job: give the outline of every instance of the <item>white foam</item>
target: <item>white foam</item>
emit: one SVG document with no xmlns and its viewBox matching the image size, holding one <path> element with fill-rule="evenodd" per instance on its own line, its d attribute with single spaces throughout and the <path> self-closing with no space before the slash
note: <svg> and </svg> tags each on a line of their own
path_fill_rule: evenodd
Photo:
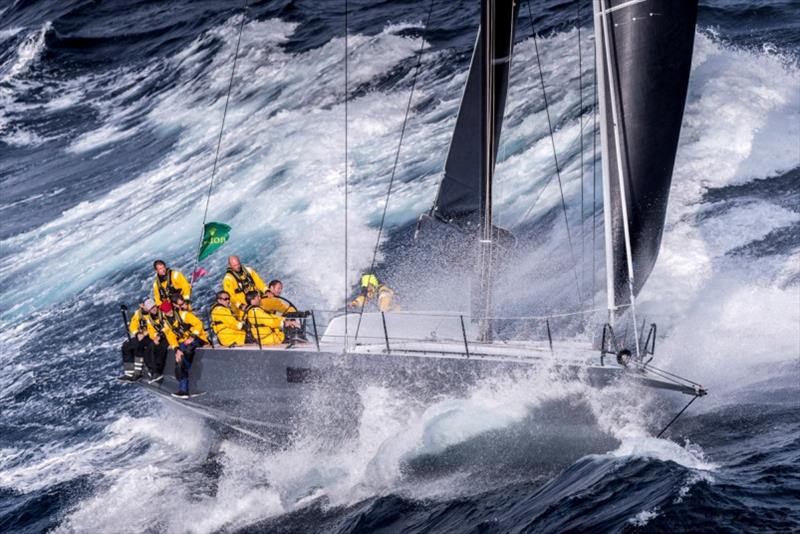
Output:
<svg viewBox="0 0 800 534">
<path fill-rule="evenodd" d="M 637 527 L 643 527 L 647 525 L 651 520 L 658 516 L 658 508 L 655 508 L 651 510 L 643 510 L 627 521 Z"/>
<path fill-rule="evenodd" d="M 298 436 L 298 441 L 290 448 L 269 452 L 224 440 L 218 450 L 222 469 L 213 494 L 205 489 L 209 482 L 196 468 L 210 448 L 207 436 L 191 418 L 185 422 L 182 413 L 168 411 L 157 418 L 134 419 L 126 417 L 108 427 L 101 443 L 83 446 L 84 458 L 92 458 L 92 463 L 112 461 L 105 451 L 116 450 L 115 469 L 105 472 L 96 492 L 78 504 L 60 527 L 64 531 L 77 531 L 120 524 L 134 532 L 154 528 L 164 531 L 212 532 L 222 529 L 233 530 L 316 503 L 326 506 L 349 506 L 381 493 L 402 491 L 412 496 L 447 497 L 481 490 L 470 485 L 451 485 L 460 478 L 458 472 L 431 483 L 405 483 L 404 465 L 420 457 L 437 454 L 489 431 L 520 423 L 537 407 L 549 401 L 568 399 L 603 411 L 608 425 L 613 427 L 606 406 L 620 403 L 627 391 L 599 392 L 576 381 L 561 382 L 546 374 L 522 377 L 514 383 L 485 381 L 464 399 L 444 399 L 424 408 L 391 388 L 371 387 L 361 392 L 364 410 L 356 437 L 335 447 L 319 439 L 313 427 Z M 73 471 L 62 474 L 34 462 L 23 469 L 27 474 L 41 473 L 40 485 L 85 472 L 86 461 L 75 463 L 77 449 L 63 455 Z M 145 454 L 128 459 L 124 452 L 141 441 L 150 444 Z M 661 445 L 661 455 L 670 459 L 684 448 Z M 645 454 L 650 450 L 642 446 L 630 454 Z M 17 481 L 17 487 L 31 489 L 31 485 Z M 622 447 L 615 455 L 626 454 Z"/>
<path fill-rule="evenodd" d="M 52 23 L 48 21 L 37 31 L 29 34 L 18 46 L 16 52 L 16 60 L 5 73 L 0 70 L 1 76 L 0 81 L 7 82 L 27 72 L 28 68 L 37 61 L 45 47 L 44 39 L 47 32 L 52 27 Z M 15 35 L 21 30 L 17 29 L 12 29 L 6 31 L 5 35 L 0 36 L 0 40 Z M 14 33 L 6 33 L 10 31 Z"/>
<path fill-rule="evenodd" d="M 637 438 L 627 439 L 622 442 L 619 448 L 609 454 L 616 457 L 631 457 L 650 458 L 665 461 L 671 461 L 693 470 L 712 471 L 717 469 L 718 465 L 708 460 L 700 447 L 688 441 L 682 446 L 672 441 L 646 436 L 642 436 Z"/>
<path fill-rule="evenodd" d="M 8 39 L 15 36 L 25 29 L 21 27 L 13 27 L 8 29 L 0 30 L 0 42 Z M 0 16 L 4 12 L 7 8 L 5 8 L 0 12 Z"/>
<path fill-rule="evenodd" d="M 262 34 L 273 32 L 276 26 L 290 33 L 294 25 L 275 22 L 246 24 L 243 50 L 223 141 L 223 154 L 209 216 L 229 223 L 235 228 L 229 248 L 254 249 L 247 261 L 257 254 L 261 260 L 256 265 L 264 273 L 279 268 L 306 287 L 318 288 L 314 301 L 339 302 L 344 284 L 344 221 L 343 158 L 338 157 L 344 144 L 341 65 L 341 42 L 334 40 L 297 58 L 261 40 Z M 37 265 L 61 265 L 71 273 L 69 280 L 37 305 L 49 305 L 149 255 L 189 254 L 196 242 L 222 110 L 230 57 L 231 35 L 226 35 L 227 44 L 215 57 L 209 72 L 200 77 L 196 71 L 208 49 L 196 43 L 170 67 L 150 66 L 147 75 L 157 75 L 160 69 L 186 65 L 182 84 L 153 98 L 147 120 L 157 128 L 181 132 L 177 148 L 149 171 L 93 200 L 78 204 L 48 224 L 8 239 L 1 244 L 6 251 L 19 251 Z M 394 144 L 404 102 L 403 93 L 379 98 L 370 95 L 351 101 L 351 133 L 356 149 L 366 151 L 367 141 L 382 131 L 387 143 Z M 365 81 L 387 71 L 412 53 L 418 41 L 383 32 L 375 37 L 353 36 L 353 54 L 370 54 L 369 64 L 353 72 L 352 84 Z M 350 201 L 357 213 L 350 217 L 348 227 L 349 257 L 348 278 L 354 281 L 361 266 L 369 262 L 376 232 L 368 228 L 364 207 L 376 213 L 380 206 L 369 199 L 377 187 L 361 188 L 352 185 Z M 126 125 L 137 110 L 112 108 L 103 110 L 107 120 L 102 129 L 82 135 L 69 150 L 80 154 L 128 136 L 137 131 Z M 0 277 L 12 276 L 20 268 L 11 252 L 0 262 Z M 119 72 L 113 84 L 124 88 L 143 74 Z M 19 295 L 17 310 L 31 309 L 32 295 Z M 265 228 L 276 242 L 263 249 Z M 178 221 L 172 215 L 174 206 L 186 206 Z M 30 278 L 47 275 L 51 268 L 29 273 Z M 272 90 L 287 95 L 279 99 L 266 97 Z M 382 115 L 393 121 L 382 124 L 371 118 Z M 126 219 L 119 219 L 118 206 L 125 206 Z M 237 156 L 224 156 L 231 148 L 241 151 Z M 216 103 L 209 107 L 210 95 L 216 95 Z M 97 261 L 100 253 L 111 261 Z M 202 36 L 201 43 L 215 37 Z"/>
</svg>

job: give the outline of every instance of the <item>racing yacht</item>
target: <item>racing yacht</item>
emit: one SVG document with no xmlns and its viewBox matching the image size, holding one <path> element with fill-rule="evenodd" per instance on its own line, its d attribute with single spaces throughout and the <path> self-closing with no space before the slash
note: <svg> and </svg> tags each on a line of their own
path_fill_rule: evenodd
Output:
<svg viewBox="0 0 800 534">
<path fill-rule="evenodd" d="M 396 388 L 422 404 L 446 396 L 464 396 L 482 380 L 512 380 L 530 373 L 543 373 L 555 380 L 582 380 L 597 388 L 619 383 L 690 396 L 692 401 L 707 393 L 699 384 L 652 365 L 657 326 L 638 329 L 635 300 L 652 269 L 658 255 L 690 71 L 697 7 L 697 0 L 593 0 L 602 159 L 606 263 L 607 317 L 588 342 L 554 340 L 550 329 L 555 317 L 535 317 L 543 336 L 537 339 L 504 338 L 501 319 L 492 316 L 492 273 L 498 248 L 511 239 L 508 232 L 492 225 L 492 182 L 505 105 L 519 4 L 513 0 L 482 0 L 480 25 L 442 179 L 432 210 L 420 218 L 416 231 L 419 242 L 438 240 L 439 246 L 476 260 L 474 293 L 471 313 L 392 311 L 344 312 L 321 322 L 321 312 L 312 310 L 302 318 L 304 335 L 290 342 L 272 346 L 208 347 L 198 349 L 191 370 L 191 396 L 183 400 L 171 396 L 178 386 L 172 376 L 175 358 L 169 357 L 163 383 L 137 382 L 141 387 L 179 406 L 242 433 L 279 446 L 290 440 L 294 429 L 307 418 L 328 417 L 344 427 L 360 414 L 360 392 L 372 385 Z M 631 334 L 619 336 L 622 326 Z"/>
</svg>

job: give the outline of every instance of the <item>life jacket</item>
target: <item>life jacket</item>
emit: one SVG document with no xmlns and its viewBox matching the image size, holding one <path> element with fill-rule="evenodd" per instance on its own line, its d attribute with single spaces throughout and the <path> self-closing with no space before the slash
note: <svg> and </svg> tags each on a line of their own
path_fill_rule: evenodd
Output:
<svg viewBox="0 0 800 534">
<path fill-rule="evenodd" d="M 158 289 L 160 298 L 162 302 L 167 302 L 171 301 L 171 297 L 175 295 L 180 295 L 181 291 L 174 286 L 172 280 L 172 270 L 168 268 L 165 275 L 167 284 L 166 288 L 162 286 L 163 281 L 160 276 L 156 273 L 156 286 Z"/>
<path fill-rule="evenodd" d="M 130 322 L 138 321 L 138 326 L 136 331 L 139 333 L 147 333 L 147 317 L 150 313 L 145 312 L 144 313 L 141 308 L 136 311 L 132 317 Z"/>
<path fill-rule="evenodd" d="M 226 309 L 230 312 L 232 317 L 236 320 L 236 315 L 234 311 L 229 307 L 219 303 L 220 302 L 215 302 L 211 307 L 209 311 L 209 323 L 214 331 L 213 325 L 221 325 L 225 324 L 221 321 L 213 321 L 213 313 L 216 308 L 221 307 Z M 245 324 L 247 322 L 243 321 Z"/>
<path fill-rule="evenodd" d="M 255 325 L 250 325 L 248 318 L 249 311 L 253 309 L 257 309 L 267 315 L 267 318 L 281 320 L 273 314 L 271 314 L 259 306 L 248 305 L 244 311 L 244 317 L 242 321 L 247 329 L 250 329 L 251 327 L 255 328 Z M 274 331 L 280 331 L 280 328 L 277 328 L 259 323 L 258 325 L 258 329 L 268 329 L 270 333 Z M 254 317 L 258 315 L 254 313 Z"/>
<path fill-rule="evenodd" d="M 237 273 L 230 268 L 227 269 L 227 273 L 233 276 L 237 284 L 236 293 L 240 293 L 245 294 L 250 291 L 257 291 L 254 279 L 253 278 L 246 267 L 242 265 L 241 269 L 241 273 Z"/>
<path fill-rule="evenodd" d="M 224 324 L 220 321 L 213 321 L 212 316 L 213 318 L 213 311 L 218 307 L 224 307 L 229 309 L 228 307 L 223 305 L 218 302 L 215 302 L 211 307 L 209 311 L 209 321 L 212 326 L 212 330 L 214 325 Z"/>
<path fill-rule="evenodd" d="M 250 323 L 248 319 L 248 312 L 256 306 L 248 305 L 245 309 L 243 313 L 242 321 L 245 332 L 245 343 L 256 343 L 258 340 L 252 334 L 252 329 Z"/>
<path fill-rule="evenodd" d="M 165 329 L 169 328 L 167 318 L 165 314 L 159 310 L 154 318 L 152 314 L 148 313 L 145 314 L 146 321 L 153 326 L 153 328 L 163 339 L 165 336 Z"/>
<path fill-rule="evenodd" d="M 172 318 L 164 314 L 165 319 L 167 319 L 169 326 L 175 334 L 179 342 L 187 337 L 194 336 L 190 327 L 192 326 L 182 320 L 179 310 L 175 310 Z"/>
</svg>

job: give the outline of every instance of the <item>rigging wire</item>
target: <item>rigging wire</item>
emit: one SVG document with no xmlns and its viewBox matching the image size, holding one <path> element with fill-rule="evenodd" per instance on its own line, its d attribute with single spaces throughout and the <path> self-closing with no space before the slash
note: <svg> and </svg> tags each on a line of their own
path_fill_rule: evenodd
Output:
<svg viewBox="0 0 800 534">
<path fill-rule="evenodd" d="M 199 255 L 202 248 L 203 239 L 205 234 L 205 228 L 215 176 L 217 170 L 222 139 L 234 80 L 244 25 L 246 20 L 246 13 L 248 6 L 248 0 L 244 0 L 242 10 L 242 19 L 239 26 L 238 35 L 226 98 L 220 130 L 218 138 L 214 161 L 206 200 L 200 239 L 198 247 L 198 254 L 195 259 L 194 267 L 192 270 L 193 274 L 197 269 L 199 261 Z"/>
<path fill-rule="evenodd" d="M 560 170 L 554 138 L 554 134 L 549 109 L 540 57 L 537 36 L 533 19 L 529 0 L 527 3 L 527 9 L 531 26 L 538 68 L 549 132 L 553 153 L 556 170 L 556 176 L 558 181 L 562 208 L 563 211 L 574 274 L 579 305 L 583 305 L 583 299 L 581 294 L 580 283 L 577 271 L 577 263 L 569 223 Z M 548 183 L 552 179 L 552 175 Z"/>
<path fill-rule="evenodd" d="M 581 226 L 580 230 L 581 242 L 581 273 L 580 282 L 582 287 L 585 281 L 585 217 L 584 208 L 585 204 L 584 199 L 584 150 L 583 113 L 583 87 L 582 64 L 581 14 L 581 0 L 577 0 L 576 4 L 577 8 L 576 19 L 578 47 L 579 94 L 579 105 L 580 159 L 580 166 Z M 585 304 L 581 301 L 581 305 Z"/>
<path fill-rule="evenodd" d="M 597 91 L 598 81 L 597 77 L 596 48 L 596 36 L 592 41 L 593 45 L 592 49 L 595 60 L 593 94 L 592 157 L 593 164 L 592 177 L 592 198 L 593 202 L 592 221 L 592 307 L 595 307 L 596 291 L 596 240 L 597 226 L 596 222 L 597 214 L 597 198 L 596 194 L 597 176 L 597 133 L 598 96 Z"/>
<path fill-rule="evenodd" d="M 349 1 L 345 0 L 344 27 L 344 127 L 344 210 L 345 214 L 344 227 L 344 287 L 345 309 L 344 336 L 344 347 L 347 348 L 348 340 L 348 300 L 350 292 L 347 273 L 348 265 L 348 177 L 348 111 L 349 96 L 348 92 L 349 78 L 348 43 L 349 19 L 348 20 L 349 6 Z"/>
<path fill-rule="evenodd" d="M 430 0 L 428 13 L 421 40 L 420 47 L 417 54 L 417 61 L 412 82 L 398 144 L 391 173 L 380 223 L 379 230 L 374 249 L 370 267 L 369 274 L 373 274 L 374 269 L 382 235 L 384 229 L 387 211 L 395 177 L 402 145 L 406 131 L 410 110 L 421 65 L 425 44 L 424 33 L 427 33 L 432 15 L 434 0 Z M 366 298 L 364 298 L 361 303 L 358 322 L 354 338 L 354 342 L 357 340 L 363 316 L 364 309 L 366 302 Z"/>
<path fill-rule="evenodd" d="M 701 396 L 696 394 L 684 407 L 683 409 L 679 411 L 669 423 L 657 434 L 656 439 L 660 438 L 667 430 L 691 405 L 695 401 Z"/>
</svg>

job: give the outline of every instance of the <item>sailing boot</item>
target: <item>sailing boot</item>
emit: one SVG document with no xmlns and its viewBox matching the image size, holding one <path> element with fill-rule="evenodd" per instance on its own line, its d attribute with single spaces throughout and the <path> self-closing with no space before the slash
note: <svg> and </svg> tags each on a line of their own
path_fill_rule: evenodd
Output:
<svg viewBox="0 0 800 534">
<path fill-rule="evenodd" d="M 132 382 L 136 380 L 134 377 L 135 373 L 135 362 L 123 362 L 123 374 L 116 379 L 125 382 Z"/>
<path fill-rule="evenodd" d="M 136 381 L 143 377 L 144 359 L 142 356 L 136 356 L 134 360 L 134 371 L 132 379 L 134 381 Z"/>
<path fill-rule="evenodd" d="M 189 398 L 190 394 L 189 393 L 189 382 L 188 378 L 182 378 L 178 380 L 178 391 L 172 394 L 173 397 L 180 398 Z"/>
</svg>

